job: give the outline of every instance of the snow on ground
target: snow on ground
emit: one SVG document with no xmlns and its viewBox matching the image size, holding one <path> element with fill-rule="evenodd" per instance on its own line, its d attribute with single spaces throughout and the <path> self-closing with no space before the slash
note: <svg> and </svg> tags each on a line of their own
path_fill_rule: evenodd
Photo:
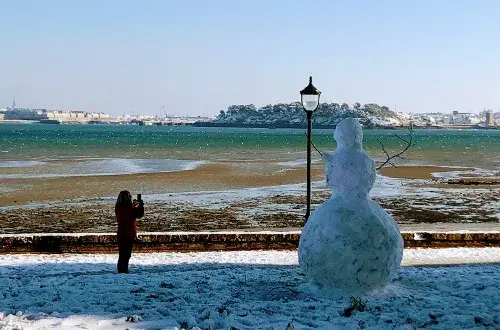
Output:
<svg viewBox="0 0 500 330">
<path fill-rule="evenodd" d="M 367 311 L 354 311 L 350 317 L 343 316 L 344 310 L 350 303 L 349 298 L 337 295 L 316 295 L 307 284 L 304 276 L 297 264 L 297 253 L 293 251 L 257 251 L 133 254 L 131 262 L 131 274 L 119 275 L 114 272 L 117 255 L 0 255 L 0 329 L 156 329 L 195 328 L 285 329 L 289 323 L 296 329 L 322 328 L 329 329 L 354 329 L 358 328 L 391 329 L 410 329 L 424 327 L 446 329 L 482 328 L 489 325 L 493 328 L 500 328 L 500 297 L 498 293 L 500 264 L 500 248 L 453 248 L 449 249 L 417 249 L 405 250 L 403 265 L 470 263 L 476 264 L 453 266 L 407 266 L 401 268 L 398 275 L 385 290 L 365 296 Z"/>
</svg>

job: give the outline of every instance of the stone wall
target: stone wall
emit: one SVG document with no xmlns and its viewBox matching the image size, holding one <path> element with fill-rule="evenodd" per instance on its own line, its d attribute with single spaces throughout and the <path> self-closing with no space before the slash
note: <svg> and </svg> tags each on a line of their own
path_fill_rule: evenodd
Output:
<svg viewBox="0 0 500 330">
<path fill-rule="evenodd" d="M 433 233 L 425 232 L 402 232 L 402 234 L 406 248 L 428 247 L 433 248 L 462 247 L 489 247 L 500 246 L 500 232 L 491 232 L 483 233 L 479 232 L 461 233 L 431 232 Z"/>
<path fill-rule="evenodd" d="M 134 246 L 134 252 L 180 252 L 226 250 L 256 250 L 261 249 L 292 250 L 297 248 L 300 236 L 300 232 L 260 232 L 238 233 L 146 233 L 140 235 L 141 241 Z M 69 234 L 47 235 L 41 235 L 0 235 L 0 253 L 116 253 L 117 249 L 116 234 Z M 500 232 L 486 233 L 452 233 L 402 232 L 406 248 L 426 247 L 431 248 L 456 247 L 485 247 L 500 246 Z"/>
</svg>

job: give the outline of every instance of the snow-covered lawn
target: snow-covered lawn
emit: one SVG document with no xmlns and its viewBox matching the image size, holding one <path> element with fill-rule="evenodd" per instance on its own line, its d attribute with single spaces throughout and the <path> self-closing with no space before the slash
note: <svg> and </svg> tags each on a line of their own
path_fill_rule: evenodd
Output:
<svg viewBox="0 0 500 330">
<path fill-rule="evenodd" d="M 45 328 L 68 329 L 157 329 L 193 328 L 286 329 L 289 323 L 296 329 L 309 328 L 344 329 L 368 328 L 389 329 L 410 329 L 424 327 L 445 329 L 490 328 L 500 328 L 500 266 L 492 262 L 500 262 L 500 248 L 455 248 L 451 249 L 425 249 L 405 250 L 403 265 L 396 279 L 384 291 L 365 296 L 367 311 L 355 311 L 348 317 L 343 315 L 351 297 L 316 295 L 306 284 L 305 278 L 297 264 L 297 253 L 293 251 L 259 251 L 133 254 L 131 262 L 131 274 L 119 275 L 115 273 L 116 255 L 0 255 L 0 329 L 34 329 Z M 447 264 L 462 263 L 478 263 L 469 265 L 447 266 L 436 266 L 437 263 Z"/>
</svg>

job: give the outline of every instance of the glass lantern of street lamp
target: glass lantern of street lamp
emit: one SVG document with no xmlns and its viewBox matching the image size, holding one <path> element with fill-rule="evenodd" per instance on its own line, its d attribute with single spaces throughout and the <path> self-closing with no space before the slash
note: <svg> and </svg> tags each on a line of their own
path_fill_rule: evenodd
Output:
<svg viewBox="0 0 500 330">
<path fill-rule="evenodd" d="M 313 86 L 312 81 L 312 75 L 309 79 L 309 83 L 307 87 L 300 91 L 301 97 L 301 102 L 303 107 L 306 112 L 313 112 L 318 108 L 321 93 L 318 89 Z"/>
</svg>

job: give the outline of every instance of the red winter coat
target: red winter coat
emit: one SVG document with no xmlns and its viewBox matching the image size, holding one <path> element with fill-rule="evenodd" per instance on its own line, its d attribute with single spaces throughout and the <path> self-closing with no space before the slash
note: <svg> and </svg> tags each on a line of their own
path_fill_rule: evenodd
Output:
<svg viewBox="0 0 500 330">
<path fill-rule="evenodd" d="M 115 206 L 115 213 L 118 226 L 117 233 L 119 240 L 132 240 L 136 238 L 137 234 L 137 230 L 136 219 L 141 218 L 144 214 L 144 208 L 142 203 L 136 203 L 129 206 Z"/>
</svg>

